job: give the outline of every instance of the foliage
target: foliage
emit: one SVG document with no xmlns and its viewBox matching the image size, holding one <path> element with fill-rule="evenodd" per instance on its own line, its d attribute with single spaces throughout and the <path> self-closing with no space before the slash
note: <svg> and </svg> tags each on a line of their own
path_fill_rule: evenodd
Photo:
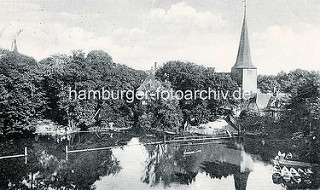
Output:
<svg viewBox="0 0 320 190">
<path fill-rule="evenodd" d="M 0 125 L 2 125 L 0 130 L 5 134 L 9 132 L 18 131 L 30 130 L 30 123 L 34 120 L 40 117 L 43 112 L 46 108 L 46 99 L 42 91 L 41 80 L 43 79 L 42 68 L 38 66 L 37 62 L 32 58 L 11 52 L 2 50 L 2 55 L 0 59 L 0 117 L 2 121 Z"/>
<path fill-rule="evenodd" d="M 310 73 L 309 76 L 303 78 L 303 80 L 297 81 L 295 85 L 292 89 L 290 93 L 291 98 L 287 104 L 284 111 L 282 115 L 282 119 L 286 126 L 291 127 L 293 132 L 300 130 L 304 130 L 309 131 L 318 128 L 320 121 L 320 73 Z"/>
<path fill-rule="evenodd" d="M 219 108 L 228 108 L 241 105 L 241 101 L 230 98 L 231 92 L 227 99 L 218 99 L 214 98 L 203 100 L 199 98 L 191 100 L 181 99 L 159 100 L 148 102 L 147 106 L 136 100 L 132 103 L 128 103 L 124 97 L 118 100 L 101 100 L 85 98 L 85 101 L 70 97 L 70 89 L 77 91 L 84 90 L 133 90 L 138 88 L 146 77 L 146 72 L 132 69 L 124 65 L 114 63 L 110 55 L 100 50 L 95 50 L 86 54 L 80 50 L 75 51 L 70 55 L 57 54 L 37 62 L 33 58 L 5 50 L 0 50 L 0 133 L 8 134 L 14 132 L 20 132 L 34 130 L 32 126 L 33 122 L 42 119 L 50 119 L 60 124 L 75 127 L 82 125 L 88 127 L 113 122 L 116 127 L 126 127 L 134 125 L 146 128 L 158 127 L 164 129 L 172 129 L 177 130 L 186 121 L 196 124 L 203 123 L 214 120 L 215 114 L 219 112 Z M 282 111 L 280 126 L 285 126 L 290 132 L 303 131 L 319 131 L 319 96 L 319 73 L 297 69 L 288 73 L 282 72 L 275 76 L 258 76 L 258 87 L 263 93 L 272 92 L 275 86 L 281 92 L 290 94 L 291 99 L 286 103 L 287 107 Z M 170 61 L 157 70 L 155 75 L 163 89 L 169 89 L 185 91 L 209 90 L 226 91 L 233 92 L 237 90 L 237 86 L 228 73 L 217 73 L 213 68 L 201 66 L 190 62 Z M 247 128 L 262 128 L 265 123 L 275 122 L 270 118 L 263 118 L 247 113 L 251 121 L 241 120 L 248 123 Z"/>
<path fill-rule="evenodd" d="M 281 92 L 287 93 L 290 98 L 281 104 L 286 105 L 282 107 L 281 122 L 282 127 L 286 127 L 292 132 L 296 132 L 300 130 L 305 130 L 309 131 L 310 126 L 314 127 L 318 126 L 319 120 L 319 110 L 320 86 L 319 88 L 320 72 L 309 72 L 301 69 L 297 69 L 288 73 L 281 72 L 276 76 L 259 76 L 258 82 L 258 86 L 262 92 L 269 92 L 273 91 L 273 87 L 275 87 Z"/>
<path fill-rule="evenodd" d="M 103 88 L 106 90 L 131 90 L 137 88 L 141 81 L 145 75 L 143 71 L 137 71 L 126 66 L 114 63 L 109 55 L 102 51 L 90 51 L 86 57 L 82 51 L 75 51 L 63 66 L 63 72 L 57 71 L 57 80 L 62 79 L 62 86 L 57 86 L 58 92 L 55 96 L 58 96 L 56 104 L 59 106 L 56 109 L 63 113 L 63 120 L 68 122 L 70 124 L 77 123 L 77 124 L 85 122 L 86 126 L 91 126 L 102 120 L 106 122 L 115 122 L 116 126 L 120 127 L 129 125 L 133 119 L 132 110 L 133 105 L 131 105 L 123 99 L 117 100 L 103 100 L 87 99 L 84 101 L 72 99 L 69 98 L 69 90 L 70 88 L 78 92 L 81 90 L 100 90 Z M 59 58 L 65 60 L 62 56 Z"/>
<path fill-rule="evenodd" d="M 271 125 L 280 129 L 282 134 L 287 134 L 291 136 L 294 133 L 302 133 L 307 145 L 303 145 L 308 152 L 311 153 L 311 162 L 320 162 L 320 114 L 320 72 L 310 72 L 298 69 L 287 74 L 282 72 L 275 77 L 269 77 L 274 79 L 269 81 L 269 85 L 272 82 L 277 83 L 281 92 L 286 92 L 290 97 L 287 102 L 283 102 L 284 106 L 281 111 L 280 119 L 276 125 Z M 260 88 L 266 90 L 264 91 L 270 90 L 270 86 L 260 80 Z M 271 124 L 265 123 L 264 126 L 267 126 Z M 262 77 L 265 79 L 268 77 Z M 274 127 L 273 131 L 276 131 Z"/>
<path fill-rule="evenodd" d="M 290 93 L 297 90 L 297 84 L 301 83 L 308 78 L 313 76 L 316 72 L 310 72 L 305 70 L 297 69 L 295 70 L 288 72 L 290 73 L 281 72 L 276 75 L 277 76 L 271 75 L 259 75 L 258 78 L 258 87 L 262 93 L 266 93 L 273 92 L 275 87 L 277 91 L 285 93 Z"/>
<path fill-rule="evenodd" d="M 279 127 L 274 117 L 272 117 L 268 115 L 262 115 L 259 113 L 255 111 L 251 110 L 243 110 L 240 114 L 239 118 L 238 119 L 238 124 L 241 128 L 241 130 L 249 131 L 254 132 L 252 131 L 257 131 L 269 133 L 272 132 L 272 131 L 277 133 Z M 281 134 L 282 136 L 287 134 Z"/>
<path fill-rule="evenodd" d="M 163 99 L 162 98 L 156 99 L 149 98 L 144 100 L 146 104 L 141 104 L 141 103 L 136 106 L 136 110 L 137 110 L 136 114 L 138 114 L 138 126 L 149 129 L 151 128 L 164 129 L 169 129 L 178 131 L 181 126 L 182 126 L 183 118 L 182 112 L 179 106 L 179 102 L 175 98 Z M 171 89 L 170 84 L 165 82 L 161 82 L 159 91 L 168 91 Z M 154 92 L 156 88 L 151 85 L 149 91 Z"/>
<path fill-rule="evenodd" d="M 16 53 L 3 50 L 0 60 L 0 86 L 1 90 L 0 99 L 0 132 L 5 133 L 16 131 L 28 130 L 33 121 L 43 118 L 50 119 L 64 125 L 68 125 L 74 127 L 83 123 L 88 127 L 102 123 L 101 120 L 105 120 L 105 122 L 113 122 L 119 127 L 132 125 L 134 117 L 133 114 L 134 103 L 127 103 L 125 99 L 115 100 L 89 100 L 88 98 L 81 100 L 73 98 L 69 98 L 70 92 L 70 88 L 77 91 L 82 90 L 100 90 L 103 88 L 107 90 L 132 90 L 137 88 L 145 77 L 145 72 L 132 69 L 124 65 L 114 63 L 111 57 L 106 53 L 102 51 L 91 51 L 87 55 L 80 50 L 75 51 L 70 55 L 55 55 L 42 60 L 38 63 L 32 58 Z"/>
<path fill-rule="evenodd" d="M 34 142 L 30 139 L 25 139 L 22 141 L 14 138 L 9 146 L 13 148 L 15 152 L 21 151 L 21 147 L 28 146 L 28 164 L 24 163 L 23 159 L 14 159 L 8 162 L 4 160 L 0 160 L 0 188 L 3 189 L 65 189 L 94 189 L 94 183 L 102 177 L 118 173 L 121 169 L 120 163 L 113 155 L 111 150 L 98 151 L 81 153 L 82 154 L 68 154 L 68 160 L 66 160 L 65 151 L 64 153 L 65 143 L 58 143 L 53 139 L 47 137 Z M 75 145 L 72 144 L 71 147 L 94 148 L 99 144 L 102 146 L 113 146 L 118 142 L 104 136 L 102 139 L 90 134 L 82 134 L 77 136 L 81 141 L 76 141 Z M 4 152 L 8 151 L 9 147 L 0 147 Z M 121 141 L 125 141 L 121 136 Z"/>
<path fill-rule="evenodd" d="M 238 90 L 235 82 L 231 78 L 230 74 L 224 73 L 219 73 L 215 72 L 214 68 L 200 66 L 190 62 L 170 61 L 166 63 L 157 71 L 156 76 L 162 81 L 167 81 L 171 84 L 173 89 L 177 91 L 178 90 L 185 92 L 189 90 L 193 92 L 200 90 L 204 90 L 208 91 L 209 87 L 213 91 L 219 91 L 221 90 L 225 92 L 229 91 L 229 95 L 227 99 L 220 99 L 212 97 L 202 101 L 197 93 L 198 98 L 191 100 L 181 99 L 179 102 L 180 108 L 183 112 L 184 120 L 189 121 L 195 121 L 194 125 L 195 124 L 203 123 L 207 122 L 209 118 L 211 118 L 213 113 L 214 113 L 221 107 L 227 106 L 231 107 L 240 102 L 230 97 L 230 95 L 236 90 Z"/>
</svg>

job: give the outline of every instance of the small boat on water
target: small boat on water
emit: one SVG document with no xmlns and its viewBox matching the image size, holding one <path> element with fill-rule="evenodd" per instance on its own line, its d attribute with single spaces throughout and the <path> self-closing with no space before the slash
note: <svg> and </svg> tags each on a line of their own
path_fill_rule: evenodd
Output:
<svg viewBox="0 0 320 190">
<path fill-rule="evenodd" d="M 281 177 L 282 179 L 281 171 L 281 167 L 279 165 L 275 165 L 272 169 L 272 178 L 273 182 L 277 184 L 281 183 Z"/>
<path fill-rule="evenodd" d="M 200 150 L 188 151 L 185 150 L 183 154 L 184 155 L 186 156 L 194 154 L 199 153 L 202 151 L 199 149 Z"/>
<path fill-rule="evenodd" d="M 298 170 L 298 174 L 299 173 L 301 177 L 303 182 L 307 184 L 311 184 L 312 183 L 311 179 L 311 175 L 314 173 L 308 168 L 304 170 L 300 168 Z"/>
<path fill-rule="evenodd" d="M 292 175 L 288 169 L 288 168 L 284 166 L 281 170 L 281 175 L 284 180 L 284 181 L 289 182 L 291 179 Z"/>
<path fill-rule="evenodd" d="M 307 175 L 305 171 L 300 168 L 298 169 L 299 175 L 300 173 L 303 177 Z"/>
<path fill-rule="evenodd" d="M 281 157 L 278 161 L 281 167 L 282 165 L 284 166 L 291 167 L 289 166 L 294 167 L 292 166 L 297 167 L 309 167 L 313 166 L 309 163 L 297 161 L 289 160 L 282 158 L 281 160 Z"/>
<path fill-rule="evenodd" d="M 292 175 L 292 180 L 297 183 L 299 184 L 301 181 L 301 176 L 294 168 L 290 168 L 290 172 Z"/>
<path fill-rule="evenodd" d="M 165 131 L 163 132 L 169 135 L 176 135 L 178 133 L 171 131 Z"/>
<path fill-rule="evenodd" d="M 285 157 L 285 153 L 280 153 L 282 152 L 278 151 L 278 157 L 280 158 L 284 158 Z"/>
<path fill-rule="evenodd" d="M 307 168 L 303 171 L 302 169 L 298 170 L 298 172 L 300 171 L 303 175 L 304 182 L 308 184 L 311 184 L 312 183 L 311 178 L 313 177 L 313 173 L 311 169 L 309 168 Z"/>
<path fill-rule="evenodd" d="M 279 165 L 279 161 L 277 160 L 280 160 L 276 157 L 278 157 L 277 155 L 273 161 L 274 166 L 275 165 Z"/>
<path fill-rule="evenodd" d="M 177 135 L 179 133 L 172 131 L 171 131 L 160 129 L 150 129 L 150 131 L 158 134 L 174 135 Z"/>
<path fill-rule="evenodd" d="M 280 153 L 282 152 L 278 151 L 278 155 L 275 157 L 273 161 L 275 165 L 276 164 L 282 166 L 298 168 L 311 168 L 313 166 L 318 166 L 317 164 L 313 164 L 305 162 L 298 161 L 294 160 L 292 160 L 293 156 L 292 153 L 288 153 L 287 155 L 284 153 Z"/>
<path fill-rule="evenodd" d="M 319 179 L 318 179 L 313 170 L 318 168 L 320 166 L 317 164 L 315 164 L 293 160 L 292 160 L 295 156 L 291 153 L 286 154 L 279 151 L 276 157 L 274 158 L 273 163 L 274 164 L 272 170 L 272 180 L 274 184 L 281 184 L 291 188 L 293 187 L 296 188 L 303 188 L 303 189 L 307 188 L 320 187 Z"/>
<path fill-rule="evenodd" d="M 298 172 L 303 179 L 309 179 L 311 177 L 310 173 L 308 173 L 304 170 L 300 168 L 299 167 Z"/>
<path fill-rule="evenodd" d="M 274 174 L 272 174 L 272 179 L 273 183 L 278 184 L 280 184 L 282 182 L 282 178 L 280 174 L 276 173 Z"/>
<path fill-rule="evenodd" d="M 293 158 L 293 157 L 292 153 L 288 153 L 285 157 L 285 159 L 289 160 Z"/>
<path fill-rule="evenodd" d="M 312 170 L 309 168 L 307 168 L 306 171 L 306 173 L 311 175 L 312 174 L 313 174 Z"/>
<path fill-rule="evenodd" d="M 279 165 L 275 165 L 272 169 L 272 173 L 281 173 L 281 167 Z"/>
</svg>

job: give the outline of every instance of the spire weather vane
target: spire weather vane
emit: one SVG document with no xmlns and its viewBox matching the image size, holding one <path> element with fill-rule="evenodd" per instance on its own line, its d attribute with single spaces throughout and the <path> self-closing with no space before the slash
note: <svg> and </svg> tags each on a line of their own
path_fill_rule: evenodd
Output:
<svg viewBox="0 0 320 190">
<path fill-rule="evenodd" d="M 246 12 L 247 5 L 247 1 L 245 0 L 241 1 L 244 3 L 244 11 Z"/>
</svg>

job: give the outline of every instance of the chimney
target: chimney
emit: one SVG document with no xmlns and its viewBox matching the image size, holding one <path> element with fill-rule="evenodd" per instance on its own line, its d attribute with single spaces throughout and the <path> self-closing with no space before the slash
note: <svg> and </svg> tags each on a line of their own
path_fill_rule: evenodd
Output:
<svg viewBox="0 0 320 190">
<path fill-rule="evenodd" d="M 157 62 L 155 62 L 154 65 L 154 69 L 156 72 L 157 68 Z"/>
</svg>

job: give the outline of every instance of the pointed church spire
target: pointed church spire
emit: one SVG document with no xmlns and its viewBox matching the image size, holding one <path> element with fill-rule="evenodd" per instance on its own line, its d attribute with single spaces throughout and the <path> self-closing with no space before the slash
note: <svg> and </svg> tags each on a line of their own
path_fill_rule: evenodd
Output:
<svg viewBox="0 0 320 190">
<path fill-rule="evenodd" d="M 14 37 L 12 43 L 11 47 L 11 51 L 16 52 L 14 53 L 18 53 L 17 43 L 17 39 L 20 33 L 23 32 L 23 29 L 21 29 L 18 31 L 17 32 Z"/>
<path fill-rule="evenodd" d="M 238 49 L 238 53 L 236 62 L 233 68 L 256 68 L 252 63 L 250 51 L 249 41 L 248 34 L 246 19 L 246 1 L 244 1 L 244 16 L 241 34 L 239 47 Z"/>
<path fill-rule="evenodd" d="M 246 0 L 244 3 L 244 15 L 240 41 L 237 58 L 235 65 L 231 68 L 231 75 L 232 79 L 236 81 L 237 83 L 241 88 L 243 92 L 253 92 L 253 93 L 257 92 L 257 69 L 252 63 L 249 43 L 247 26 L 246 19 Z"/>
</svg>

